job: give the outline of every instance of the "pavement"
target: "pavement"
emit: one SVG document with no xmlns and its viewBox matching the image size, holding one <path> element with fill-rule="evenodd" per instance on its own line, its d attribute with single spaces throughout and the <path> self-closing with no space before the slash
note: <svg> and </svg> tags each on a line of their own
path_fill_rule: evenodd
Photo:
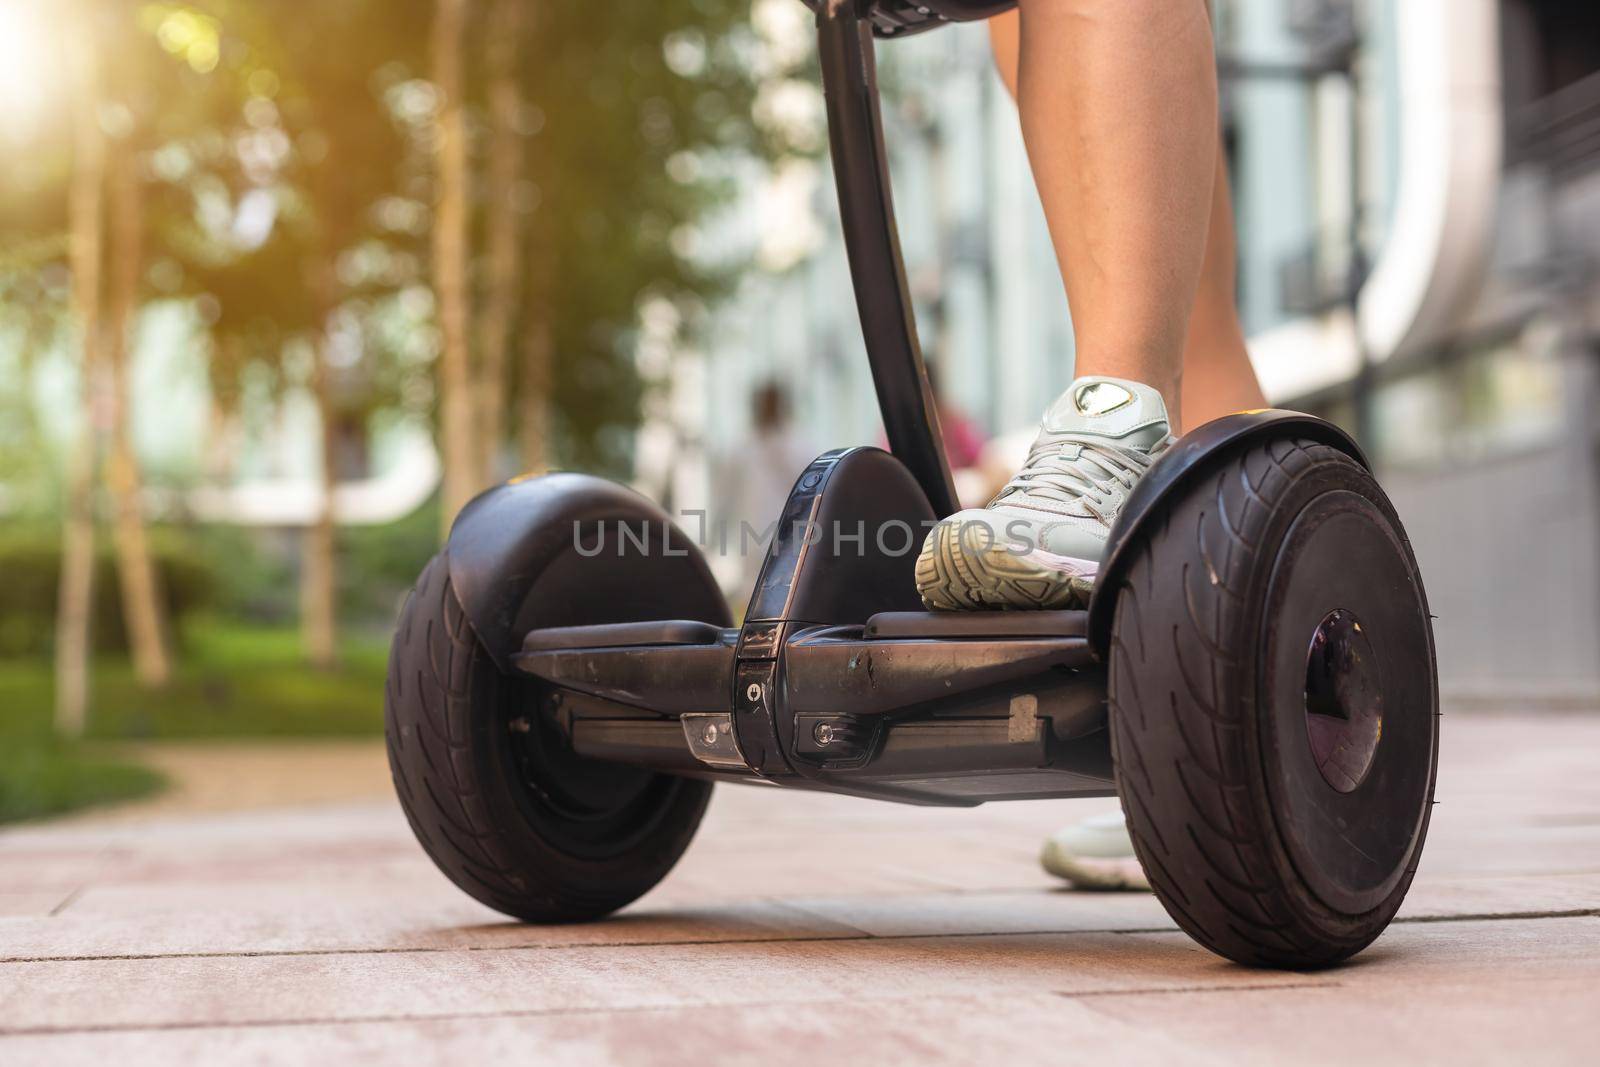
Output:
<svg viewBox="0 0 1600 1067">
<path fill-rule="evenodd" d="M 393 791 L 382 743 L 369 739 L 177 741 L 118 744 L 111 749 L 117 756 L 162 772 L 169 785 L 156 795 L 107 809 L 93 808 L 56 819 L 54 826 L 139 823 L 197 814 L 215 814 L 294 806 L 372 803 L 387 800 Z"/>
<path fill-rule="evenodd" d="M 1039 838 L 1062 822 L 1108 808 L 1108 801 L 1002 803 L 971 810 L 926 809 L 754 788 L 721 788 L 689 855 L 655 892 L 606 923 L 540 928 L 508 922 L 459 893 L 430 867 L 389 798 L 314 794 L 298 806 L 176 810 L 12 828 L 0 834 L 0 1064 L 471 1063 L 502 1056 L 539 1064 L 1118 1063 L 1595 1063 L 1600 1019 L 1600 713 L 1446 716 L 1437 814 L 1421 871 L 1398 922 L 1352 964 L 1309 975 L 1248 970 L 1208 955 L 1177 930 L 1150 895 L 1064 892 L 1035 865 Z M 336 760 L 350 781 L 381 782 L 381 748 Z"/>
</svg>

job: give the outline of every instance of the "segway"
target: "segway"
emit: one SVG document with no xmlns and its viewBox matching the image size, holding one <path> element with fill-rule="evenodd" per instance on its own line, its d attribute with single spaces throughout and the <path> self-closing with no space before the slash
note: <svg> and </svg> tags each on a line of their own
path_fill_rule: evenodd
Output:
<svg viewBox="0 0 1600 1067">
<path fill-rule="evenodd" d="M 1357 444 L 1336 426 L 1304 414 L 1272 409 L 1229 416 L 1189 432 L 1151 467 L 1115 523 L 1088 611 L 924 612 L 913 582 L 914 560 L 926 529 L 957 506 L 917 340 L 892 209 L 874 66 L 874 37 L 891 38 L 1012 7 L 975 0 L 815 0 L 833 162 L 851 273 L 888 446 L 830 450 L 808 465 L 789 494 L 742 622 L 736 626 L 697 545 L 656 505 L 625 487 L 573 472 L 510 481 L 471 501 L 404 606 L 389 665 L 386 733 L 396 790 L 417 837 L 439 868 L 469 895 L 509 915 L 538 924 L 594 920 L 630 903 L 663 878 L 691 841 L 715 782 L 749 782 L 927 805 L 968 806 L 994 800 L 1118 795 L 1154 892 L 1177 923 L 1208 949 L 1245 964 L 1300 968 L 1334 964 L 1370 944 L 1395 915 L 1419 862 L 1434 790 L 1438 725 L 1434 647 L 1426 598 L 1406 533 Z"/>
</svg>

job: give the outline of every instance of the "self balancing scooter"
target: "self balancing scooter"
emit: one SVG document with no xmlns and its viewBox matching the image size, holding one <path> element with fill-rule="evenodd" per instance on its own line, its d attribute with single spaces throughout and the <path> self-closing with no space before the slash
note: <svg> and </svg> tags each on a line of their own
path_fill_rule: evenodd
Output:
<svg viewBox="0 0 1600 1067">
<path fill-rule="evenodd" d="M 1413 877 L 1428 825 L 1437 757 L 1437 691 L 1430 617 L 1416 564 L 1400 522 L 1356 444 L 1331 423 L 1278 409 L 1234 415 L 1200 427 L 1168 450 L 1137 486 L 1115 525 L 1088 611 L 931 613 L 921 610 L 912 571 L 923 531 L 956 506 L 916 336 L 893 217 L 875 78 L 874 42 L 1011 7 L 974 0 L 818 0 L 818 33 L 833 157 L 854 287 L 889 448 L 852 447 L 820 455 L 794 484 L 741 626 L 736 627 L 696 545 L 655 505 L 624 487 L 570 472 L 511 482 L 485 492 L 465 508 L 406 604 L 393 645 L 385 711 L 395 787 L 418 839 L 443 872 L 470 895 L 512 916 L 543 923 L 598 919 L 655 886 L 690 843 L 715 782 L 753 782 L 929 805 L 961 806 L 1006 799 L 1118 795 L 1154 891 L 1179 925 L 1212 951 L 1251 965 L 1307 967 L 1336 963 L 1371 943 L 1392 919 Z"/>
</svg>

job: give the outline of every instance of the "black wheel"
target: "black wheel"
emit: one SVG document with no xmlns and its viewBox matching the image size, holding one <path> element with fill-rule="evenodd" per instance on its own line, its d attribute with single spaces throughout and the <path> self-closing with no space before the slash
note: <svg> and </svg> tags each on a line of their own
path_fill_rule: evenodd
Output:
<svg viewBox="0 0 1600 1067">
<path fill-rule="evenodd" d="M 1207 948 L 1243 964 L 1299 968 L 1331 965 L 1370 945 L 1394 916 L 1412 880 L 1427 830 L 1436 774 L 1437 688 L 1430 617 L 1416 563 L 1394 509 L 1369 473 L 1343 452 L 1311 441 L 1279 438 L 1221 455 L 1182 490 L 1126 568 L 1113 619 L 1108 687 L 1117 784 L 1137 854 L 1159 899 L 1179 925 Z"/>
<path fill-rule="evenodd" d="M 391 771 L 399 798 L 416 837 L 442 872 L 469 895 L 504 913 L 535 923 L 592 920 L 622 907 L 653 887 L 684 853 L 701 819 L 712 789 L 708 783 L 582 759 L 571 753 L 540 704 L 552 698 L 537 681 L 502 675 L 474 634 L 450 581 L 447 555 L 441 552 L 426 568 L 404 607 L 391 651 L 386 698 L 386 730 Z"/>
</svg>

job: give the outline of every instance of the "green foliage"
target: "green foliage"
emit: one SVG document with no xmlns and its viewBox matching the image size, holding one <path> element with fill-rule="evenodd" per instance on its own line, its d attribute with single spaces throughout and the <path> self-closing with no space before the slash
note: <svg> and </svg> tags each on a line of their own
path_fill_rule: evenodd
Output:
<svg viewBox="0 0 1600 1067">
<path fill-rule="evenodd" d="M 36 658 L 21 660 L 0 659 L 0 771 L 0 824 L 55 815 L 86 807 L 133 799 L 158 791 L 165 783 L 160 773 L 128 761 L 93 744 L 67 743 L 56 738 L 52 730 L 50 665 Z"/>
<path fill-rule="evenodd" d="M 382 729 L 382 707 L 387 647 L 381 640 L 353 638 L 344 643 L 340 668 L 326 672 L 305 669 L 298 635 L 292 627 L 251 625 L 207 618 L 192 625 L 188 647 L 171 686 L 158 692 L 140 688 L 128 662 L 104 656 L 94 666 L 88 729 L 90 739 L 104 741 L 144 739 L 379 736 Z M 49 663 L 38 659 L 0 659 L 0 744 L 3 749 L 7 737 L 40 739 L 49 736 L 52 683 Z"/>
<path fill-rule="evenodd" d="M 317 331 L 328 311 L 351 303 L 358 318 L 386 314 L 388 295 L 427 283 L 433 98 L 427 81 L 433 0 L 201 0 L 138 3 L 104 0 L 95 31 L 105 44 L 108 129 L 137 149 L 149 180 L 147 295 L 197 298 L 212 331 L 211 378 L 223 406 L 236 402 L 243 369 L 256 362 L 279 366 L 286 344 Z M 520 63 L 526 179 L 518 198 L 528 229 L 526 319 L 548 317 L 557 355 L 554 407 L 564 462 L 617 465 L 622 432 L 636 420 L 637 388 L 629 356 L 638 303 L 649 294 L 694 308 L 721 291 L 728 274 L 688 255 L 693 226 L 732 191 L 707 162 L 720 153 L 768 148 L 751 117 L 756 78 L 750 59 L 749 0 L 660 0 L 597 11 L 583 0 L 551 0 L 534 5 Z M 65 191 L 71 164 L 69 111 L 57 100 L 54 112 L 0 176 L 0 300 L 48 320 L 60 319 L 64 297 Z M 381 366 L 345 368 L 341 407 L 358 417 L 380 404 L 428 402 L 429 390 L 403 380 L 432 370 L 409 364 L 398 377 Z M 477 0 L 467 56 L 468 72 L 481 70 L 488 0 Z M 367 363 L 392 358 L 383 329 L 369 329 Z M 471 105 L 481 133 L 483 85 L 473 85 Z"/>
<path fill-rule="evenodd" d="M 729 275 L 693 255 L 694 224 L 732 193 L 711 164 L 717 154 L 759 149 L 751 112 L 755 82 L 748 60 L 750 0 L 678 0 L 609 6 L 602 16 L 581 0 L 540 4 L 523 68 L 533 127 L 528 158 L 532 194 L 529 310 L 548 309 L 556 356 L 554 405 L 560 460 L 575 466 L 616 470 L 625 458 L 625 430 L 636 423 L 638 386 L 629 353 L 639 305 L 645 296 L 663 296 L 688 311 L 722 292 Z"/>
<path fill-rule="evenodd" d="M 418 360 L 415 333 L 394 330 L 395 295 L 427 284 L 435 94 L 428 82 L 432 0 L 355 0 L 310 6 L 294 0 L 212 0 L 191 5 L 214 16 L 224 41 L 215 78 L 232 87 L 239 112 L 221 126 L 232 139 L 189 139 L 195 169 L 182 180 L 198 207 L 206 195 L 239 209 L 246 196 L 273 195 L 277 218 L 267 239 L 244 248 L 212 234 L 189 242 L 181 258 L 195 291 L 204 293 L 214 318 L 213 383 L 226 402 L 246 364 L 279 361 L 286 341 L 312 333 L 331 309 L 342 308 L 360 322 L 364 344 L 357 364 L 341 367 L 336 398 L 344 417 L 359 420 L 383 405 L 427 411 L 433 402 L 431 349 Z M 603 18 L 579 0 L 534 4 L 520 63 L 526 174 L 518 199 L 527 232 L 521 334 L 546 324 L 554 343 L 554 454 L 565 464 L 621 470 L 640 395 L 630 355 L 638 307 L 647 296 L 664 297 L 692 310 L 718 295 L 728 277 L 689 256 L 692 226 L 732 191 L 703 163 L 711 154 L 760 148 L 753 122 L 747 0 L 669 0 L 608 10 Z M 281 142 L 286 151 L 272 167 L 252 166 L 231 146 L 245 137 Z M 468 72 L 481 70 L 488 0 L 475 3 L 466 59 Z M 469 87 L 474 128 L 481 133 L 483 85 Z"/>
<path fill-rule="evenodd" d="M 0 575 L 4 575 L 5 595 L 0 601 L 0 657 L 46 653 L 53 642 L 61 561 L 60 536 L 44 533 L 10 532 L 0 537 Z M 152 547 L 152 559 L 164 597 L 168 618 L 178 623 L 214 602 L 216 590 L 212 570 L 194 557 L 173 537 L 157 537 Z M 102 544 L 96 558 L 91 630 L 94 648 L 108 651 L 126 651 L 128 644 L 115 562 L 110 547 Z"/>
<path fill-rule="evenodd" d="M 527 231 L 521 335 L 544 323 L 554 342 L 554 452 L 562 464 L 622 470 L 640 393 L 630 353 L 639 305 L 647 296 L 666 297 L 691 311 L 722 292 L 729 274 L 690 255 L 692 226 L 732 192 L 705 162 L 717 153 L 763 149 L 751 118 L 755 79 L 747 60 L 749 0 L 669 0 L 608 10 L 603 18 L 579 0 L 535 4 L 519 65 L 525 178 L 518 199 Z M 388 405 L 427 411 L 432 404 L 432 344 L 419 360 L 415 332 L 394 330 L 395 295 L 427 285 L 435 95 L 427 82 L 432 0 L 355 0 L 310 6 L 294 0 L 212 0 L 200 6 L 215 17 L 225 40 L 217 76 L 235 87 L 240 112 L 226 127 L 236 137 L 281 135 L 287 153 L 270 173 L 250 173 L 237 152 L 208 156 L 197 148 L 186 186 L 238 207 L 252 189 L 272 191 L 277 220 L 267 240 L 246 249 L 215 240 L 192 242 L 184 268 L 214 314 L 213 383 L 225 397 L 250 361 L 278 361 L 287 340 L 308 335 L 332 307 L 344 308 L 363 325 L 360 362 L 339 369 L 338 405 L 352 419 Z M 480 71 L 488 0 L 479 0 L 467 48 L 467 71 Z M 469 86 L 475 128 L 481 133 L 483 85 Z"/>
<path fill-rule="evenodd" d="M 438 547 L 439 516 L 436 498 L 400 520 L 380 526 L 343 527 L 336 531 L 340 617 L 358 631 L 385 632 L 392 626 L 404 596 Z M 195 563 L 210 572 L 214 591 L 209 607 L 216 616 L 251 623 L 290 623 L 296 618 L 298 589 L 294 540 L 278 531 L 258 531 L 227 527 L 200 527 L 188 532 L 185 538 Z"/>
<path fill-rule="evenodd" d="M 292 627 L 251 625 L 205 617 L 192 621 L 187 650 L 172 686 L 156 693 L 139 687 L 128 663 L 120 657 L 101 657 L 94 664 L 88 742 L 67 744 L 54 739 L 51 728 L 52 688 L 51 666 L 43 658 L 0 659 L 0 823 L 44 816 L 148 795 L 163 786 L 161 774 L 119 758 L 107 742 L 150 739 L 302 737 L 375 737 L 381 735 L 386 648 L 380 640 L 348 639 L 338 670 L 310 672 L 303 667 L 298 635 Z"/>
<path fill-rule="evenodd" d="M 47 740 L 0 737 L 0 824 L 61 814 L 77 809 L 133 799 L 158 791 L 166 782 L 158 771 L 94 753 L 93 749 L 60 744 Z"/>
<path fill-rule="evenodd" d="M 383 324 L 396 316 L 394 296 L 428 285 L 434 92 L 427 82 L 433 0 L 198 0 L 133 3 L 104 0 L 95 32 L 104 45 L 108 130 L 138 151 L 148 183 L 146 296 L 194 298 L 211 330 L 210 377 L 221 407 L 237 405 L 247 368 L 266 364 L 277 382 L 299 376 L 283 357 L 341 308 L 352 315 L 365 342 L 355 364 L 340 364 L 335 399 L 341 417 L 358 422 L 384 405 L 426 412 L 433 403 L 431 348 Z M 517 198 L 527 230 L 522 334 L 544 320 L 554 340 L 556 458 L 563 464 L 620 468 L 639 393 L 630 353 L 639 304 L 648 296 L 675 301 L 688 319 L 726 285 L 728 268 L 691 255 L 695 224 L 732 192 L 713 162 L 721 154 L 769 149 L 751 116 L 756 87 L 749 0 L 666 0 L 608 8 L 601 16 L 583 0 L 545 0 L 533 6 L 519 64 L 526 176 Z M 53 330 L 64 312 L 65 190 L 71 163 L 69 109 L 60 101 L 12 166 L 0 170 L 0 301 L 27 310 L 36 339 Z M 482 71 L 489 0 L 476 0 L 465 60 L 469 73 Z M 469 87 L 476 151 L 482 150 L 484 85 Z"/>
<path fill-rule="evenodd" d="M 162 559 L 178 556 L 186 568 L 203 577 L 204 598 L 184 607 L 184 614 L 192 620 L 196 611 L 250 625 L 288 625 L 295 620 L 298 609 L 297 539 L 285 532 L 210 525 L 164 532 Z M 341 527 L 337 532 L 340 617 L 359 631 L 386 633 L 393 623 L 405 594 L 438 547 L 438 507 L 436 498 L 396 522 L 378 526 Z M 6 645 L 0 631 L 0 656 L 25 649 Z M 116 650 L 125 647 L 113 641 L 99 647 Z M 200 627 L 192 621 L 184 627 L 191 633 Z M 4 553 L 0 548 L 0 566 L 4 566 Z"/>
<path fill-rule="evenodd" d="M 435 495 L 427 504 L 396 522 L 380 526 L 351 527 L 339 530 L 340 607 L 342 617 L 360 626 L 364 624 L 387 632 L 395 622 L 404 598 L 431 557 L 439 550 L 439 502 Z"/>
<path fill-rule="evenodd" d="M 213 395 L 223 415 L 308 377 L 312 347 L 334 323 L 329 392 L 341 433 L 357 435 L 390 408 L 414 418 L 432 411 L 437 340 L 429 283 L 435 93 L 427 81 L 434 0 L 98 0 L 98 16 L 67 29 L 99 40 L 106 98 L 98 109 L 114 158 L 134 161 L 143 180 L 144 267 L 138 299 L 190 301 L 210 335 L 205 357 Z M 729 265 L 695 254 L 695 229 L 731 192 L 718 159 L 770 148 L 751 119 L 755 88 L 748 0 L 662 0 L 599 10 L 581 0 L 530 2 L 530 26 L 518 60 L 524 175 L 516 200 L 525 232 L 519 337 L 544 325 L 554 341 L 553 458 L 558 464 L 622 472 L 641 394 L 631 355 L 641 303 L 664 299 L 688 322 L 729 283 Z M 39 382 L 55 382 L 53 397 L 77 396 L 59 382 L 78 358 L 69 333 L 66 194 L 72 166 L 71 93 L 63 90 L 26 144 L 12 144 L 0 183 L 0 514 L 55 519 L 61 428 L 38 416 Z M 329 695 L 346 676 L 304 675 L 296 641 L 280 634 L 270 672 L 246 655 L 239 680 L 197 660 L 168 694 L 140 695 L 114 665 L 96 668 L 97 718 L 130 735 L 264 722 L 355 724 L 341 709 L 359 706 L 367 724 L 382 683 Z M 291 618 L 296 604 L 294 545 L 284 533 L 201 528 L 157 540 L 158 568 L 188 658 L 216 630 L 195 612 L 259 621 Z M 385 529 L 339 530 L 341 608 L 359 623 L 384 623 L 437 541 L 434 506 Z M 53 533 L 0 537 L 0 656 L 41 653 L 53 634 L 60 539 Z M 475 0 L 466 57 L 475 166 L 482 164 L 485 86 L 481 82 L 489 0 Z M 125 646 L 116 575 L 103 559 L 96 574 L 95 647 L 112 651 Z M 481 188 L 474 227 L 486 226 Z M 235 714 L 216 694 L 241 702 Z M 47 709 L 47 691 L 28 698 Z"/>
<path fill-rule="evenodd" d="M 292 536 L 278 532 L 217 525 L 199 526 L 184 531 L 184 540 L 193 559 L 210 573 L 216 591 L 209 608 L 214 615 L 247 623 L 286 623 L 296 618 L 298 593 L 294 565 Z"/>
</svg>

